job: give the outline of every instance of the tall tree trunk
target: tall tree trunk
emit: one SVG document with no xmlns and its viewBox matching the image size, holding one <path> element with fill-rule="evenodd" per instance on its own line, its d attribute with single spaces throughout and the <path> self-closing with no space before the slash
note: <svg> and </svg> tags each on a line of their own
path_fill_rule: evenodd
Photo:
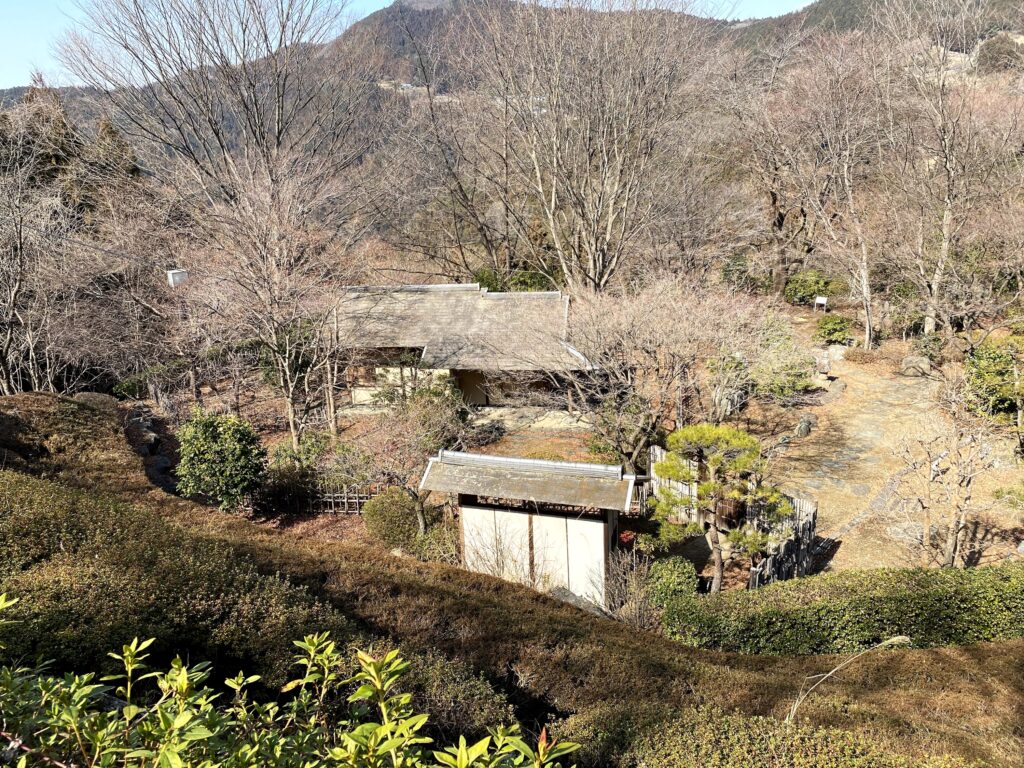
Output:
<svg viewBox="0 0 1024 768">
<path fill-rule="evenodd" d="M 951 250 L 952 244 L 953 219 L 952 202 L 947 199 L 942 220 L 942 238 L 939 257 L 927 286 L 928 292 L 924 321 L 923 331 L 925 335 L 934 334 L 937 328 L 938 310 L 940 296 L 943 289 L 946 268 Z"/>
<path fill-rule="evenodd" d="M 721 591 L 724 577 L 724 564 L 719 527 L 719 517 L 716 511 L 712 516 L 712 523 L 709 531 L 714 571 L 710 592 L 716 594 Z"/>
</svg>

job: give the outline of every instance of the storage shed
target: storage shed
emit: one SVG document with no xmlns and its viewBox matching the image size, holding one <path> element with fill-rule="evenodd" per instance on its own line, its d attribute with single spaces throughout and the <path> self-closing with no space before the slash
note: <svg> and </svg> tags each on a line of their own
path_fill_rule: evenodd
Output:
<svg viewBox="0 0 1024 768">
<path fill-rule="evenodd" d="M 501 457 L 449 451 L 443 451 L 430 460 L 419 488 L 457 496 L 463 547 L 463 564 L 470 571 L 489 574 L 547 591 L 564 590 L 599 606 L 605 606 L 609 554 L 615 542 L 619 513 L 628 512 L 631 503 L 635 476 L 624 473 L 621 466 Z"/>
</svg>

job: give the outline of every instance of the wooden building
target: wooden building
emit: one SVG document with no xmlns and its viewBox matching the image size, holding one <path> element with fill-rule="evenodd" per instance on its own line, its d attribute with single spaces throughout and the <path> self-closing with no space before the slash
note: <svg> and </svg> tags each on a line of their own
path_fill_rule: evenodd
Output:
<svg viewBox="0 0 1024 768">
<path fill-rule="evenodd" d="M 470 405 L 500 404 L 503 390 L 522 388 L 531 378 L 535 386 L 547 386 L 559 371 L 578 370 L 588 366 L 587 360 L 567 342 L 569 298 L 559 292 L 491 292 L 475 283 L 392 287 L 353 287 L 346 289 L 341 306 L 338 333 L 350 348 L 359 352 L 360 365 L 355 366 L 349 382 L 353 404 L 371 402 L 382 387 L 407 384 L 410 378 L 452 381 Z"/>
<path fill-rule="evenodd" d="M 635 477 L 624 473 L 621 466 L 512 458 L 444 451 L 430 460 L 419 488 L 457 496 L 462 537 L 464 566 L 471 571 L 484 573 L 556 593 L 562 590 L 604 608 L 609 554 L 616 540 L 619 514 L 628 512 L 632 501 Z"/>
</svg>

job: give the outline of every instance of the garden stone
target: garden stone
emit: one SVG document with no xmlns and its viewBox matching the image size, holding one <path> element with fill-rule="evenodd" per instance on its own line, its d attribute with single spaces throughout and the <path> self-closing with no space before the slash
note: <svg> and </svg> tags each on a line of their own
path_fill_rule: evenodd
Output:
<svg viewBox="0 0 1024 768">
<path fill-rule="evenodd" d="M 900 371 L 901 375 L 913 377 L 919 377 L 926 376 L 931 370 L 931 362 L 927 357 L 915 355 L 911 355 L 904 358 L 902 362 Z"/>
<path fill-rule="evenodd" d="M 828 359 L 833 362 L 844 360 L 847 352 L 849 348 L 845 345 L 839 344 L 832 344 L 827 347 Z"/>
<path fill-rule="evenodd" d="M 813 414 L 809 413 L 801 414 L 799 422 L 795 430 L 796 436 L 802 438 L 808 436 L 812 430 L 817 424 L 817 417 Z"/>
</svg>

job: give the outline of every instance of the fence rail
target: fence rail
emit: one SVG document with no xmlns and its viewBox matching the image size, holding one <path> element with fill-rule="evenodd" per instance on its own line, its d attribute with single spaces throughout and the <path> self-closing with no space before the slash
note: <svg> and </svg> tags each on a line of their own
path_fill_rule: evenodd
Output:
<svg viewBox="0 0 1024 768">
<path fill-rule="evenodd" d="M 317 485 L 317 489 L 314 501 L 315 509 L 320 512 L 336 514 L 361 514 L 366 503 L 371 499 L 383 492 L 385 488 L 378 485 L 363 486 L 343 485 L 321 481 Z"/>
</svg>

